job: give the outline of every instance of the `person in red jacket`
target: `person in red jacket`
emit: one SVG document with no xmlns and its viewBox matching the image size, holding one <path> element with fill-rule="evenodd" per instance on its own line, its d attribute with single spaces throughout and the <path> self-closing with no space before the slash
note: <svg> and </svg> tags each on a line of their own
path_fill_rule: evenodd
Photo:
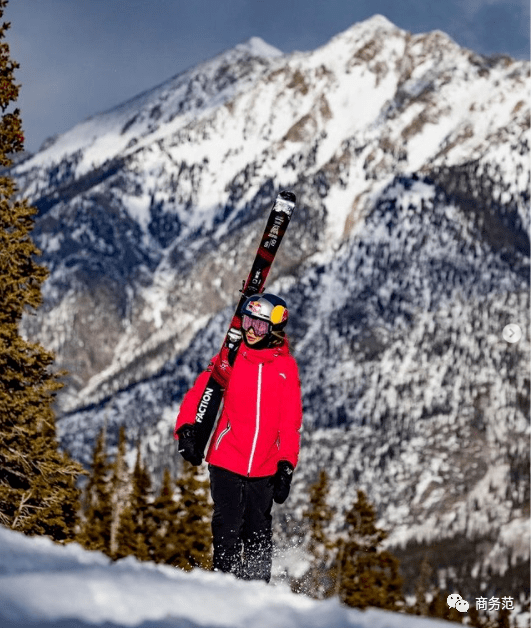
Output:
<svg viewBox="0 0 531 628">
<path fill-rule="evenodd" d="M 288 497 L 293 473 L 298 461 L 302 420 L 302 403 L 297 364 L 290 352 L 287 338 L 283 331 L 288 319 L 288 309 L 285 301 L 276 295 L 260 294 L 247 299 L 242 308 L 243 342 L 238 351 L 224 396 L 222 411 L 208 447 L 206 460 L 209 464 L 211 490 L 214 506 L 212 522 L 214 570 L 232 573 L 241 578 L 270 581 L 272 558 L 272 502 L 283 503 Z M 202 452 L 197 451 L 194 425 L 197 407 L 209 376 L 221 359 L 218 353 L 184 398 L 176 422 L 175 437 L 179 439 L 179 450 L 183 457 L 194 464 L 201 464 Z"/>
</svg>

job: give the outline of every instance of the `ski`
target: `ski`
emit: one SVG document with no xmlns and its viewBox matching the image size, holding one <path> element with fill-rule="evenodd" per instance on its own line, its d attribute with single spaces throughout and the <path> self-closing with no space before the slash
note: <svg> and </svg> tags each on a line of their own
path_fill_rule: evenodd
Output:
<svg viewBox="0 0 531 628">
<path fill-rule="evenodd" d="M 223 342 L 221 354 L 225 356 L 226 363 L 221 363 L 221 369 L 226 369 L 233 364 L 242 339 L 242 323 L 241 310 L 246 299 L 255 294 L 263 292 L 266 280 L 279 247 L 292 216 L 296 201 L 295 195 L 288 191 L 282 191 L 277 196 L 270 212 L 264 232 L 249 274 L 243 285 L 239 302 L 226 335 Z M 230 369 L 225 373 L 223 378 L 217 377 L 215 372 L 210 376 L 198 405 L 195 420 L 199 451 L 203 454 L 214 426 L 228 380 Z"/>
</svg>

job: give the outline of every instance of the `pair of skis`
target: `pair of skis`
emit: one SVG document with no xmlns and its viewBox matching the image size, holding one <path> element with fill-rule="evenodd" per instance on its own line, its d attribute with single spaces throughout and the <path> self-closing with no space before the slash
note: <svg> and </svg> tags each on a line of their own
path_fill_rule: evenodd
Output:
<svg viewBox="0 0 531 628">
<path fill-rule="evenodd" d="M 226 357 L 228 364 L 221 364 L 221 368 L 232 366 L 242 339 L 242 317 L 241 312 L 243 305 L 248 298 L 263 291 L 265 287 L 265 282 L 295 208 L 296 198 L 292 192 L 282 191 L 277 196 L 269 215 L 267 223 L 250 272 L 243 286 L 240 299 L 222 346 L 222 352 Z M 214 426 L 228 380 L 228 376 L 219 377 L 214 370 L 207 383 L 198 405 L 195 420 L 199 451 L 204 452 Z"/>
</svg>

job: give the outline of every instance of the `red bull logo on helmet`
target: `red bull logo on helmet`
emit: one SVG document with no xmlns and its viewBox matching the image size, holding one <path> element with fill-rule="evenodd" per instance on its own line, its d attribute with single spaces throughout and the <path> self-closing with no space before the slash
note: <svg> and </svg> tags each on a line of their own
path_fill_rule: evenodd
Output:
<svg viewBox="0 0 531 628">
<path fill-rule="evenodd" d="M 288 312 L 286 308 L 281 305 L 276 305 L 273 309 L 271 313 L 270 319 L 273 324 L 277 325 L 284 322 L 288 320 Z"/>
</svg>

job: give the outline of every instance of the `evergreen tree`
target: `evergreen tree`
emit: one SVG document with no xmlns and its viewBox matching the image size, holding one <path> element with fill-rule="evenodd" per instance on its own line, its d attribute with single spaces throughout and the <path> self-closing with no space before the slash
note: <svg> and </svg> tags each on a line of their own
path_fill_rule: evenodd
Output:
<svg viewBox="0 0 531 628">
<path fill-rule="evenodd" d="M 473 604 L 469 610 L 468 616 L 469 620 L 469 625 L 473 628 L 484 628 L 484 624 L 482 618 L 481 618 L 477 609 Z"/>
<path fill-rule="evenodd" d="M 110 546 L 109 545 L 110 555 L 114 558 L 119 558 L 118 552 L 119 546 L 118 541 L 123 515 L 129 504 L 130 492 L 130 484 L 129 471 L 125 457 L 127 444 L 126 433 L 125 427 L 121 426 L 119 433 L 119 439 L 116 457 L 112 466 L 111 491 L 110 499 L 111 503 Z"/>
<path fill-rule="evenodd" d="M 39 253 L 30 236 L 34 223 L 33 217 L 36 212 L 25 199 L 17 200 L 15 182 L 4 173 L 0 175 L 0 452 L 0 524 L 30 534 L 46 534 L 57 540 L 73 539 L 76 531 L 79 495 L 76 483 L 83 468 L 58 449 L 54 413 L 51 407 L 56 393 L 61 387 L 57 374 L 50 371 L 55 357 L 37 343 L 24 339 L 19 332 L 21 319 L 41 304 L 41 286 L 47 275 L 47 270 L 36 263 L 35 258 Z M 20 86 L 15 83 L 14 72 L 19 66 L 10 57 L 9 45 L 4 41 L 10 24 L 4 23 L 0 28 L 0 165 L 7 168 L 12 162 L 10 156 L 23 150 L 20 110 L 7 111 L 18 98 Z M 0 0 L 0 19 L 8 1 Z"/>
<path fill-rule="evenodd" d="M 126 461 L 126 432 L 123 426 L 120 430 L 117 452 L 112 465 L 107 458 L 105 428 L 101 431 L 94 448 L 91 470 L 85 490 L 83 526 L 77 540 L 87 549 L 102 551 L 115 560 L 131 555 L 140 560 L 169 564 L 188 570 L 194 567 L 210 568 L 211 547 L 210 523 L 211 507 L 208 500 L 209 484 L 192 465 L 186 463 L 184 476 L 176 483 L 166 469 L 159 495 L 153 500 L 151 496 L 152 483 L 149 472 L 143 465 L 139 443 L 134 471 L 130 474 Z"/>
<path fill-rule="evenodd" d="M 424 556 L 421 564 L 419 577 L 415 585 L 415 602 L 410 611 L 414 614 L 422 616 L 428 616 L 429 607 L 429 603 L 427 598 L 427 594 L 430 588 L 430 579 L 433 572 L 432 568 L 426 556 Z"/>
<path fill-rule="evenodd" d="M 175 485 L 168 468 L 165 468 L 161 487 L 159 493 L 153 502 L 150 513 L 154 531 L 153 536 L 150 541 L 149 547 L 152 560 L 158 563 L 167 563 L 171 564 L 172 558 L 177 552 L 177 543 L 173 533 L 175 529 L 174 523 L 179 515 L 179 506 L 174 497 L 174 489 Z"/>
<path fill-rule="evenodd" d="M 497 618 L 496 628 L 511 628 L 510 623 L 510 611 L 506 608 L 500 608 L 498 613 Z"/>
<path fill-rule="evenodd" d="M 77 539 L 79 543 L 89 550 L 98 550 L 110 555 L 111 524 L 112 518 L 111 489 L 109 480 L 110 470 L 106 448 L 106 433 L 104 427 L 99 435 L 94 448 L 90 476 L 85 488 L 84 505 L 84 513 L 82 529 Z"/>
<path fill-rule="evenodd" d="M 468 612 L 468 625 L 474 628 L 495 628 L 494 624 L 488 616 L 484 615 L 480 615 L 475 605 L 471 605 L 471 606 Z"/>
<path fill-rule="evenodd" d="M 141 459 L 140 444 L 138 443 L 136 461 L 132 476 L 132 483 L 128 506 L 124 509 L 120 522 L 120 528 L 117 541 L 117 557 L 132 555 L 141 560 L 147 561 L 151 558 L 150 554 L 149 543 L 153 535 L 153 522 L 150 516 L 151 480 L 149 472 L 144 466 Z"/>
<path fill-rule="evenodd" d="M 212 509 L 208 498 L 209 494 L 209 483 L 207 479 L 200 476 L 200 470 L 185 461 L 183 468 L 183 475 L 175 482 L 180 494 L 178 516 L 169 524 L 175 527 L 172 531 L 172 537 L 177 549 L 174 555 L 169 557 L 166 561 L 187 571 L 197 567 L 209 569 L 211 565 L 211 533 L 210 522 Z"/>
<path fill-rule="evenodd" d="M 456 623 L 463 623 L 464 615 L 454 608 L 450 608 L 448 605 L 447 600 L 449 593 L 448 591 L 444 591 L 436 590 L 433 598 L 428 607 L 428 615 L 431 617 L 441 618 Z"/>
<path fill-rule="evenodd" d="M 307 550 L 310 555 L 310 568 L 303 578 L 292 581 L 292 589 L 299 593 L 303 593 L 317 599 L 323 599 L 329 597 L 335 593 L 335 563 L 334 545 L 328 537 L 327 529 L 334 515 L 333 508 L 328 505 L 327 500 L 329 489 L 329 479 L 325 470 L 321 470 L 318 479 L 310 488 L 310 497 L 308 509 L 304 511 L 303 515 L 309 526 L 309 538 Z"/>
<path fill-rule="evenodd" d="M 153 525 L 153 535 L 149 543 L 151 559 L 159 563 L 173 564 L 178 553 L 179 549 L 179 537 L 177 533 L 179 526 L 175 525 L 179 519 L 181 510 L 178 501 L 174 499 L 175 484 L 171 475 L 170 471 L 166 468 L 164 472 L 161 488 L 151 507 L 150 514 Z"/>
<path fill-rule="evenodd" d="M 348 528 L 348 535 L 338 555 L 337 575 L 338 579 L 338 592 L 341 600 L 348 605 L 359 608 L 376 607 L 392 610 L 399 610 L 403 601 L 402 592 L 402 583 L 399 573 L 398 560 L 388 551 L 382 550 L 380 546 L 387 536 L 385 531 L 376 527 L 376 516 L 374 508 L 368 501 L 364 491 L 358 490 L 356 501 L 346 515 L 346 521 Z"/>
</svg>

